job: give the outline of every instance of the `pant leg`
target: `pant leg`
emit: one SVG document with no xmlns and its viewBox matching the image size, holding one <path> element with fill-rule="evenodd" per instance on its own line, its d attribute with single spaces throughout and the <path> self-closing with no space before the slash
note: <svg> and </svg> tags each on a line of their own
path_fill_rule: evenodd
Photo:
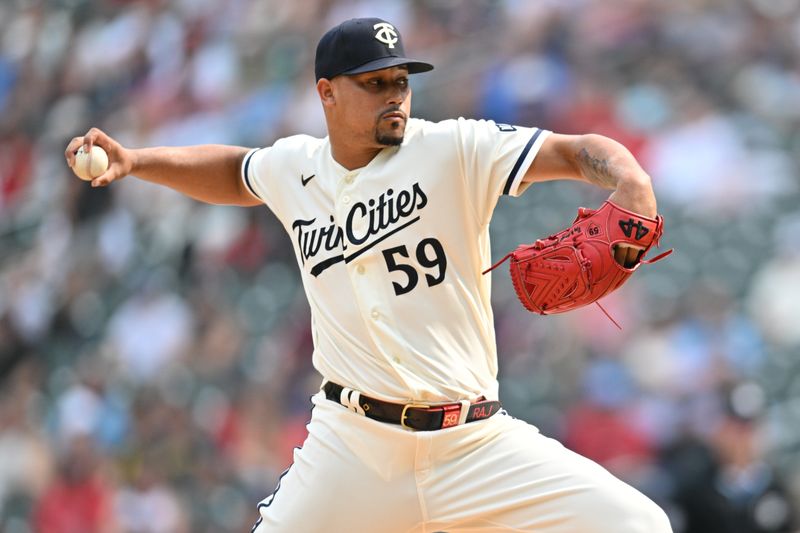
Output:
<svg viewBox="0 0 800 533">
<path fill-rule="evenodd" d="M 536 427 L 501 413 L 491 419 L 430 434 L 430 473 L 420 487 L 425 508 L 430 518 L 425 531 L 470 532 L 515 531 L 550 533 L 670 533 L 672 529 L 664 512 L 652 501 L 635 489 L 616 478 L 598 464 L 567 449 L 557 441 L 541 435 Z"/>
<path fill-rule="evenodd" d="M 260 519 L 254 527 L 253 533 L 311 533 L 322 532 L 373 533 L 377 532 L 396 533 L 412 531 L 419 527 L 422 520 L 414 476 L 416 441 L 414 434 L 393 426 L 369 420 L 317 395 L 312 399 L 315 405 L 308 428 L 309 434 L 302 447 L 295 450 L 293 463 L 281 478 L 276 492 L 259 504 Z"/>
</svg>

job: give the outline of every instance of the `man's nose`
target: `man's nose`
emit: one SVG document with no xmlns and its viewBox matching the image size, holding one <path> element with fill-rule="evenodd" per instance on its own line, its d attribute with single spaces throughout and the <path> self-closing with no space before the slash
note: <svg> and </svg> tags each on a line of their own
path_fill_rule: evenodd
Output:
<svg viewBox="0 0 800 533">
<path fill-rule="evenodd" d="M 408 93 L 407 89 L 402 87 L 392 86 L 387 91 L 387 103 L 392 104 L 401 104 L 405 99 Z"/>
</svg>

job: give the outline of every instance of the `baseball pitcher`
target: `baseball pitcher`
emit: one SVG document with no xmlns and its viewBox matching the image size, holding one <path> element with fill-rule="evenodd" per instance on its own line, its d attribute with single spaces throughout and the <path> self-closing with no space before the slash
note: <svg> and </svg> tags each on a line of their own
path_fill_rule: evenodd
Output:
<svg viewBox="0 0 800 533">
<path fill-rule="evenodd" d="M 488 226 L 501 195 L 520 196 L 532 183 L 558 179 L 581 180 L 613 191 L 608 200 L 623 218 L 610 220 L 628 239 L 613 239 L 599 252 L 614 260 L 602 268 L 630 272 L 638 266 L 661 226 L 649 177 L 624 147 L 602 135 L 563 136 L 538 128 L 463 119 L 434 122 L 412 118 L 409 76 L 433 69 L 430 64 L 406 57 L 399 29 L 383 19 L 350 19 L 327 32 L 318 43 L 315 65 L 316 87 L 329 131 L 322 140 L 305 135 L 288 136 L 263 149 L 227 146 L 127 149 L 97 128 L 71 141 L 64 154 L 71 165 L 78 148 L 99 145 L 109 154 L 110 167 L 91 184 L 103 187 L 129 174 L 176 189 L 203 202 L 267 207 L 274 212 L 291 239 L 311 312 L 314 349 L 312 362 L 322 377 L 305 442 L 271 494 L 259 504 L 253 532 L 422 532 L 533 531 L 547 533 L 663 533 L 671 531 L 667 516 L 656 504 L 591 461 L 572 452 L 504 410 L 498 400 L 497 359 L 490 295 L 490 276 L 481 274 L 491 263 Z M 536 292 L 536 269 L 565 286 L 575 281 L 531 262 L 525 296 Z M 576 273 L 587 271 L 581 241 L 574 240 Z M 517 266 L 530 259 L 515 257 Z M 559 288 L 560 300 L 570 296 Z"/>
</svg>

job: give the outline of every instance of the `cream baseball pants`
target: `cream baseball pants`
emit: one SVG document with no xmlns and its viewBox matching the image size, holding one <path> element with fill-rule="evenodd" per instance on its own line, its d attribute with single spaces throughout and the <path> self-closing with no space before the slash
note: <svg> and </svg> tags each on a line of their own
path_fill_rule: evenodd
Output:
<svg viewBox="0 0 800 533">
<path fill-rule="evenodd" d="M 436 431 L 416 432 L 369 419 L 329 400 L 321 392 L 312 398 L 314 405 L 308 436 L 302 447 L 295 450 L 293 464 L 281 478 L 276 491 L 259 504 L 260 516 L 252 533 L 378 533 L 499 532 L 504 531 L 558 533 L 668 533 L 672 531 L 666 515 L 654 502 L 595 463 L 566 449 L 558 441 L 541 435 L 537 428 L 501 412 L 488 419 Z"/>
</svg>

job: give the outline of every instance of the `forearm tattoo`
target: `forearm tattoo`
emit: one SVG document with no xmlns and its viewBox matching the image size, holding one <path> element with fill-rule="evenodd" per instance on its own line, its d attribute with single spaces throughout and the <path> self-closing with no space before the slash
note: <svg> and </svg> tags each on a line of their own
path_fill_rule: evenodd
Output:
<svg viewBox="0 0 800 533">
<path fill-rule="evenodd" d="M 618 180 L 616 175 L 610 167 L 608 159 L 604 157 L 595 157 L 590 154 L 586 148 L 582 148 L 577 155 L 577 159 L 584 175 L 588 180 L 604 188 L 615 188 Z"/>
</svg>

